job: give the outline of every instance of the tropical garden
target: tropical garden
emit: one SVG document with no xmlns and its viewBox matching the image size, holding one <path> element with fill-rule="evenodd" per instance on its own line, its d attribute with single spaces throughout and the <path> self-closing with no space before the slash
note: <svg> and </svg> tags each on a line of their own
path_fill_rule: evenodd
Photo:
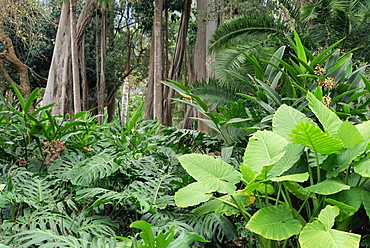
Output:
<svg viewBox="0 0 370 248">
<path fill-rule="evenodd" d="M 138 248 L 237 247 L 260 248 L 341 248 L 370 247 L 370 94 L 370 74 L 368 68 L 370 60 L 370 2 L 363 0 L 196 0 L 122 0 L 118 1 L 102 0 L 1 0 L 0 5 L 0 232 L 0 247 L 57 247 L 96 248 L 107 247 Z"/>
</svg>

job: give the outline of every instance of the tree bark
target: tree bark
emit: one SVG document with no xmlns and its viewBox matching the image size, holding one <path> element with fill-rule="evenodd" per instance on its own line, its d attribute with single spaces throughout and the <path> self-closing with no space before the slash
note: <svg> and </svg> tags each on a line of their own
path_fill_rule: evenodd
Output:
<svg viewBox="0 0 370 248">
<path fill-rule="evenodd" d="M 81 112 L 81 103 L 80 82 L 79 72 L 78 57 L 78 47 L 76 33 L 76 0 L 70 0 L 70 18 L 71 40 L 71 54 L 72 68 L 73 90 L 73 98 L 74 114 Z"/>
<path fill-rule="evenodd" d="M 154 53 L 153 55 L 154 59 L 153 64 L 154 62 L 154 86 L 153 109 L 153 117 L 158 119 L 161 124 L 163 120 L 162 116 L 163 112 L 163 91 L 162 93 L 163 86 L 161 82 L 163 79 L 163 35 L 162 18 L 163 4 L 163 0 L 155 0 L 154 15 L 153 33 L 154 45 Z"/>
<path fill-rule="evenodd" d="M 180 25 L 177 38 L 173 59 L 171 67 L 168 74 L 168 78 L 174 81 L 178 81 L 181 71 L 183 61 L 186 47 L 188 32 L 188 27 L 190 16 L 190 12 L 192 0 L 184 0 L 184 8 L 181 16 Z M 172 102 L 171 98 L 173 98 L 174 94 L 174 90 L 165 85 L 164 94 L 164 110 L 163 123 L 168 126 L 172 126 Z"/>
<path fill-rule="evenodd" d="M 107 39 L 106 36 L 107 16 L 107 7 L 103 5 L 102 8 L 102 13 L 101 34 L 101 53 L 100 74 L 100 80 L 98 90 L 98 114 L 102 115 L 104 114 L 105 100 L 105 76 L 106 58 L 107 54 L 106 43 Z M 99 118 L 99 122 L 102 123 L 104 118 L 105 117 L 101 116 Z"/>
<path fill-rule="evenodd" d="M 67 0 L 62 5 L 61 12 L 53 54 L 46 87 L 42 103 L 43 106 L 55 102 L 56 106 L 52 108 L 52 114 L 55 115 L 63 114 L 71 112 L 71 103 L 72 99 L 71 94 L 71 86 L 69 85 L 72 80 L 72 75 L 70 72 L 72 69 L 71 64 L 70 31 L 68 28 L 70 25 L 70 14 L 69 7 L 70 9 L 69 1 Z M 86 27 L 91 22 L 92 16 L 96 7 L 97 3 L 95 0 L 86 0 L 84 7 L 79 17 L 76 29 L 77 43 L 80 48 L 82 47 L 81 42 L 83 41 L 82 37 Z"/>
<path fill-rule="evenodd" d="M 5 67 L 2 60 L 5 60 L 13 64 L 17 71 L 19 75 L 19 84 L 15 84 L 18 88 L 22 94 L 25 99 L 29 95 L 31 90 L 30 89 L 28 73 L 28 69 L 27 65 L 20 61 L 16 54 L 13 44 L 12 40 L 10 38 L 5 32 L 4 30 L 2 17 L 0 17 L 0 41 L 6 46 L 6 50 L 5 51 L 0 53 L 0 59 L 1 67 L 2 71 L 5 71 Z M 8 73 L 4 73 L 5 77 L 6 77 L 9 84 L 14 83 L 14 79 L 10 80 L 11 78 Z"/>
</svg>

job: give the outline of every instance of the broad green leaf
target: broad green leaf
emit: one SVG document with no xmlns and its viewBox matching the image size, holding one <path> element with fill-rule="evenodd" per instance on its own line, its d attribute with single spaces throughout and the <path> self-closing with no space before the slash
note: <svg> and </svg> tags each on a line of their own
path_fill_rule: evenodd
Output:
<svg viewBox="0 0 370 248">
<path fill-rule="evenodd" d="M 295 196 L 300 199 L 303 200 L 304 200 L 312 195 L 312 194 L 304 189 L 300 184 L 293 182 L 292 182 L 287 181 L 283 182 L 284 187 Z"/>
<path fill-rule="evenodd" d="M 172 241 L 173 241 L 175 234 L 174 232 L 175 226 L 172 226 L 168 231 L 164 233 L 162 232 L 156 237 L 155 242 L 156 247 L 167 248 Z"/>
<path fill-rule="evenodd" d="M 340 192 L 336 194 L 331 196 L 331 198 L 344 203 L 347 205 L 351 206 L 356 209 L 359 209 L 361 205 L 361 202 L 362 188 L 358 187 L 352 187 L 348 190 L 345 190 Z"/>
<path fill-rule="evenodd" d="M 293 144 L 300 144 L 314 151 L 324 155 L 329 155 L 335 153 L 340 153 L 340 151 L 343 147 L 343 143 L 342 141 L 331 136 L 321 131 L 317 126 L 307 123 L 302 122 L 295 127 L 289 137 L 293 138 Z"/>
<path fill-rule="evenodd" d="M 302 248 L 313 248 L 311 247 L 320 248 L 358 248 L 361 236 L 356 234 L 340 231 L 333 229 L 329 229 L 334 225 L 334 221 L 335 217 L 339 215 L 339 208 L 335 206 L 328 206 L 322 210 L 318 217 L 318 220 L 314 220 L 312 223 L 308 223 L 303 229 L 299 237 L 299 242 Z"/>
<path fill-rule="evenodd" d="M 326 180 L 317 184 L 304 188 L 304 190 L 315 193 L 323 195 L 329 195 L 337 193 L 343 190 L 347 190 L 351 187 L 337 180 Z"/>
<path fill-rule="evenodd" d="M 292 211 L 288 206 L 284 205 L 279 205 L 277 206 L 271 206 L 263 208 L 257 211 L 251 218 L 246 226 L 247 229 L 255 233 L 260 235 L 265 238 L 275 240 L 282 240 L 287 239 L 294 235 L 298 235 L 302 227 L 301 223 L 297 220 L 293 218 Z"/>
<path fill-rule="evenodd" d="M 130 224 L 131 229 L 132 228 L 136 228 L 142 230 L 142 231 L 140 234 L 141 238 L 144 240 L 147 247 L 155 248 L 155 240 L 153 232 L 151 228 L 151 224 L 141 220 L 139 220 Z"/>
<path fill-rule="evenodd" d="M 365 122 L 364 122 L 355 126 L 358 129 L 362 136 L 365 140 L 366 141 L 370 141 L 370 120 Z"/>
<path fill-rule="evenodd" d="M 193 154 L 179 156 L 179 160 L 184 169 L 194 178 L 199 182 L 200 182 L 207 186 L 211 189 L 217 191 L 221 193 L 226 193 L 231 194 L 235 192 L 236 188 L 235 184 L 241 181 L 241 174 L 237 171 L 230 165 L 225 162 L 221 159 L 212 157 L 207 155 Z"/>
<path fill-rule="evenodd" d="M 328 198 L 324 200 L 326 201 L 325 202 L 333 206 L 337 206 L 339 209 L 343 210 L 347 210 L 352 212 L 356 212 L 358 209 L 352 206 L 346 204 L 342 202 L 329 198 Z"/>
<path fill-rule="evenodd" d="M 304 182 L 308 180 L 309 176 L 308 172 L 304 172 L 306 173 L 295 174 L 282 176 L 278 177 L 268 178 L 268 180 L 275 182 L 289 181 L 296 182 Z"/>
<path fill-rule="evenodd" d="M 257 172 L 261 172 L 265 166 L 268 166 L 274 164 L 282 158 L 285 152 L 285 147 L 288 143 L 284 138 L 279 135 L 269 131 L 257 131 L 250 139 L 245 152 L 244 157 L 244 165 L 251 168 L 252 170 Z"/>
<path fill-rule="evenodd" d="M 196 233 L 192 232 L 188 232 L 185 234 L 181 233 L 170 245 L 171 248 L 186 248 L 190 247 L 190 244 L 197 241 L 200 242 L 209 242 L 209 241 L 204 239 L 203 237 Z"/>
<path fill-rule="evenodd" d="M 350 149 L 344 149 L 341 154 L 338 154 L 332 155 L 327 159 L 326 159 L 322 165 L 323 166 L 321 167 L 327 171 L 326 177 L 329 178 L 335 177 L 341 172 L 345 170 L 349 167 L 353 160 L 354 160 L 359 156 L 365 152 L 367 146 L 367 142 L 364 142 L 359 144 L 355 147 Z"/>
<path fill-rule="evenodd" d="M 354 163 L 353 165 L 355 172 L 364 177 L 370 177 L 370 159 L 368 158 L 364 158 L 359 161 Z"/>
<path fill-rule="evenodd" d="M 290 134 L 296 125 L 302 122 L 310 123 L 311 124 L 315 124 L 311 119 L 306 117 L 304 114 L 297 110 L 291 107 L 284 104 L 283 105 L 279 107 L 275 114 L 274 113 L 272 124 L 274 133 L 276 133 L 283 137 L 287 139 L 289 139 L 288 135 L 286 134 Z"/>
<path fill-rule="evenodd" d="M 290 169 L 300 158 L 302 154 L 304 147 L 301 145 L 296 145 L 288 144 L 286 147 L 286 151 L 284 155 L 268 173 L 268 178 L 273 177 L 279 176 Z"/>
<path fill-rule="evenodd" d="M 256 176 L 258 173 L 252 170 L 251 168 L 244 165 L 241 165 L 239 168 L 240 172 L 242 173 L 242 177 L 245 182 L 249 183 L 254 180 Z"/>
<path fill-rule="evenodd" d="M 190 184 L 185 187 L 180 189 L 176 192 L 174 197 L 176 205 L 179 207 L 183 207 L 183 208 L 196 205 L 202 202 L 208 201 L 212 196 L 211 191 L 212 193 L 212 189 L 199 182 L 195 182 L 195 183 Z"/>
<path fill-rule="evenodd" d="M 342 122 L 336 114 L 328 108 L 313 95 L 312 93 L 308 92 L 307 95 L 307 99 L 309 102 L 309 107 L 319 120 L 322 125 L 323 125 L 325 132 L 326 132 L 334 136 L 338 133 L 338 130 L 342 123 Z"/>
<path fill-rule="evenodd" d="M 204 214 L 213 212 L 216 213 L 220 214 L 224 214 L 228 216 L 234 215 L 240 213 L 239 209 L 238 209 L 236 204 L 230 195 L 226 195 L 219 198 L 209 201 L 198 207 L 192 211 L 195 215 L 199 216 Z M 254 197 L 243 193 L 235 193 L 237 194 L 233 194 L 234 199 L 240 204 L 240 206 L 244 207 L 248 206 L 254 202 Z"/>
<path fill-rule="evenodd" d="M 365 141 L 364 139 L 356 127 L 351 123 L 347 121 L 346 121 L 342 123 L 338 130 L 337 138 L 342 140 L 344 144 L 344 148 L 353 148 L 357 146 L 359 144 Z"/>
<path fill-rule="evenodd" d="M 370 218 L 370 191 L 367 191 L 363 190 L 362 193 L 361 199 L 365 209 L 368 217 Z"/>
</svg>

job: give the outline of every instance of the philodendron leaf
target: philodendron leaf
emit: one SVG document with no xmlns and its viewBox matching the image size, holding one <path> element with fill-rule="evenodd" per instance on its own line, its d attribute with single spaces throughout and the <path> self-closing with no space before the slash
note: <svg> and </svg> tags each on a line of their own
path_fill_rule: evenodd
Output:
<svg viewBox="0 0 370 248">
<path fill-rule="evenodd" d="M 228 216 L 234 215 L 240 213 L 240 211 L 237 206 L 236 204 L 230 195 L 226 195 L 221 197 L 214 200 L 212 200 L 198 207 L 192 211 L 195 215 L 199 216 L 204 214 L 213 212 L 216 213 L 220 214 L 224 214 Z M 254 203 L 254 201 L 255 197 L 246 195 L 247 194 L 241 193 L 236 193 L 232 195 L 234 199 L 238 202 L 240 206 L 245 207 L 250 205 Z"/>
<path fill-rule="evenodd" d="M 365 141 L 369 141 L 370 139 L 370 121 L 365 121 L 367 122 L 364 122 L 355 126 L 358 129 L 362 136 L 365 140 Z"/>
<path fill-rule="evenodd" d="M 151 228 L 151 224 L 141 220 L 139 220 L 130 224 L 131 229 L 132 228 L 136 228 L 142 230 L 142 231 L 140 234 L 141 237 L 144 241 L 146 245 L 146 247 L 155 247 L 155 240 L 153 232 Z"/>
<path fill-rule="evenodd" d="M 279 176 L 290 169 L 300 158 L 303 152 L 304 147 L 301 145 L 296 145 L 288 144 L 286 147 L 286 151 L 284 155 L 268 173 L 268 178 L 273 177 Z"/>
<path fill-rule="evenodd" d="M 368 158 L 364 158 L 359 161 L 354 163 L 353 165 L 355 172 L 364 177 L 370 177 L 370 159 Z"/>
<path fill-rule="evenodd" d="M 212 157 L 207 155 L 195 154 L 187 154 L 179 157 L 179 160 L 184 169 L 195 179 L 211 189 L 218 192 L 231 194 L 235 192 L 236 188 L 235 184 L 241 181 L 241 174 L 237 171 L 230 165 L 225 162 L 221 159 Z"/>
<path fill-rule="evenodd" d="M 308 172 L 304 172 L 306 173 L 295 174 L 282 176 L 278 177 L 268 178 L 268 180 L 275 182 L 289 181 L 296 182 L 304 182 L 308 180 L 309 176 Z"/>
<path fill-rule="evenodd" d="M 324 195 L 329 195 L 337 193 L 343 190 L 347 190 L 350 189 L 350 186 L 343 183 L 337 180 L 326 180 L 317 184 L 304 188 L 304 190 L 310 192 L 319 194 Z"/>
<path fill-rule="evenodd" d="M 344 148 L 353 148 L 357 146 L 359 144 L 365 141 L 364 139 L 356 127 L 351 123 L 347 121 L 346 121 L 342 123 L 338 130 L 337 138 L 342 140 L 344 144 Z"/>
<path fill-rule="evenodd" d="M 175 202 L 178 207 L 184 207 L 193 206 L 198 204 L 202 202 L 208 201 L 212 196 L 211 191 L 212 193 L 212 189 L 199 182 L 195 182 L 195 183 L 190 184 L 185 187 L 178 190 L 175 194 L 174 198 Z"/>
<path fill-rule="evenodd" d="M 263 208 L 257 211 L 252 217 L 246 226 L 247 229 L 251 231 L 260 235 L 265 238 L 275 240 L 282 240 L 287 239 L 292 236 L 298 234 L 301 230 L 302 226 L 300 222 L 294 218 L 291 210 L 288 206 L 284 205 L 280 205 L 276 206 L 271 206 Z"/>
<path fill-rule="evenodd" d="M 317 126 L 310 124 L 302 122 L 293 129 L 292 134 L 288 135 L 289 137 L 293 138 L 293 144 L 300 144 L 314 151 L 324 155 L 329 155 L 335 153 L 340 153 L 340 151 L 343 147 L 343 143 L 342 141 L 331 136 L 321 131 Z"/>
<path fill-rule="evenodd" d="M 250 138 L 244 156 L 244 165 L 259 173 L 263 170 L 264 167 L 274 164 L 282 158 L 285 152 L 284 150 L 286 145 L 288 144 L 288 141 L 279 135 L 269 131 L 258 131 Z"/>
<path fill-rule="evenodd" d="M 309 107 L 319 120 L 320 122 L 323 126 L 325 131 L 334 136 L 338 133 L 338 130 L 342 122 L 336 114 L 328 108 L 311 93 L 309 91 L 307 94 L 307 99 L 309 102 Z"/>
<path fill-rule="evenodd" d="M 306 117 L 304 114 L 297 110 L 291 107 L 284 104 L 278 108 L 278 109 L 274 115 L 273 118 L 272 122 L 273 132 L 278 134 L 283 137 L 287 139 L 289 139 L 287 135 L 288 134 L 290 134 L 296 125 L 302 122 L 310 123 L 311 124 L 315 124 L 311 119 Z"/>
<path fill-rule="evenodd" d="M 361 195 L 362 202 L 366 211 L 368 217 L 370 218 L 370 191 L 367 191 L 363 190 L 362 193 L 362 197 Z"/>
<path fill-rule="evenodd" d="M 335 206 L 328 206 L 322 210 L 318 217 L 318 219 L 313 221 L 312 223 L 308 223 L 303 229 L 299 237 L 299 242 L 302 248 L 313 248 L 311 247 L 320 248 L 358 248 L 361 236 L 356 234 L 335 230 L 330 228 L 334 225 L 334 218 L 339 215 L 339 208 Z"/>
</svg>

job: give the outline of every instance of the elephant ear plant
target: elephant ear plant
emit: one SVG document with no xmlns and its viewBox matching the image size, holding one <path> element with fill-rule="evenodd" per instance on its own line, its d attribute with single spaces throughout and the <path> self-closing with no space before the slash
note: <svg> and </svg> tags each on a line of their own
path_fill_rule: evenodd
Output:
<svg viewBox="0 0 370 248">
<path fill-rule="evenodd" d="M 307 98 L 309 107 L 317 119 L 311 119 L 297 110 L 286 105 L 282 105 L 273 116 L 273 131 L 257 131 L 250 139 L 244 155 L 243 163 L 238 170 L 221 159 L 199 154 L 188 154 L 179 157 L 179 162 L 196 181 L 177 191 L 175 195 L 175 201 L 178 207 L 198 206 L 193 209 L 193 214 L 200 215 L 214 212 L 229 215 L 241 214 L 247 223 L 245 228 L 253 237 L 249 239 L 249 247 L 269 247 L 336 248 L 346 248 L 359 247 L 361 236 L 357 234 L 348 232 L 352 220 L 362 206 L 370 217 L 370 191 L 366 191 L 366 184 L 370 176 L 370 159 L 368 155 L 370 136 L 370 121 L 355 125 L 347 121 L 343 121 L 312 94 L 308 91 Z"/>
</svg>

